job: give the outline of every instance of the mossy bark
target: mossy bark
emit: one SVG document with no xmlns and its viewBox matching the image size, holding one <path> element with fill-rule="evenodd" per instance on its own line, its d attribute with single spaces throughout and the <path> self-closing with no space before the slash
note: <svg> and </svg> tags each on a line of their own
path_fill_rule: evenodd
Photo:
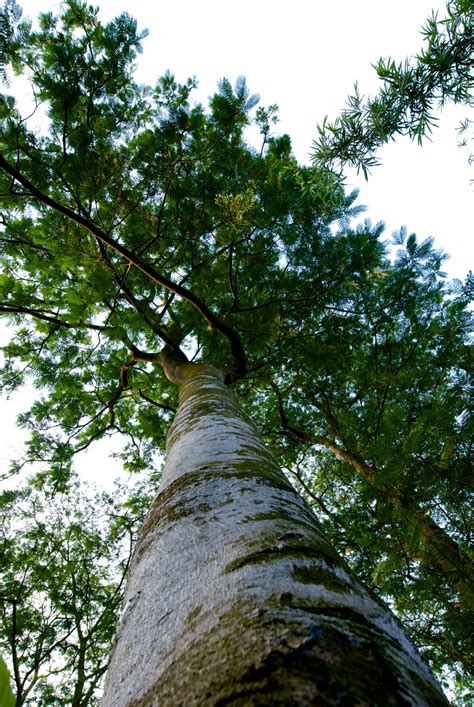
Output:
<svg viewBox="0 0 474 707">
<path fill-rule="evenodd" d="M 171 368 L 163 361 L 168 377 L 180 385 L 180 407 L 168 435 L 167 457 L 161 487 L 147 517 L 132 560 L 123 611 L 106 680 L 103 707 L 239 705 L 448 705 L 435 679 L 390 612 L 356 580 L 328 542 L 315 516 L 292 488 L 224 382 L 221 372 L 209 366 L 173 361 Z"/>
</svg>

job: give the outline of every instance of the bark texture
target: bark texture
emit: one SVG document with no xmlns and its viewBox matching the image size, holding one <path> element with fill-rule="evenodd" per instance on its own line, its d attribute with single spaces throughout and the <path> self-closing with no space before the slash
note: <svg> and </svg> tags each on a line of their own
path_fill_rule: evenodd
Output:
<svg viewBox="0 0 474 707">
<path fill-rule="evenodd" d="M 103 707 L 242 705 L 448 705 L 446 699 L 430 671 L 387 608 L 357 582 L 326 539 L 315 516 L 295 492 L 241 410 L 219 371 L 206 365 L 162 361 L 166 372 L 180 387 L 180 407 L 169 432 L 166 461 L 160 490 L 146 519 L 130 569 L 125 601 L 106 681 Z"/>
</svg>

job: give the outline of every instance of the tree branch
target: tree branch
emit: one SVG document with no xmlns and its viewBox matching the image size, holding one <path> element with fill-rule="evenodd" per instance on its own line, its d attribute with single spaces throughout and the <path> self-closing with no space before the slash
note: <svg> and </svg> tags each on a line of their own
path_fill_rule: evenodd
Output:
<svg viewBox="0 0 474 707">
<path fill-rule="evenodd" d="M 12 314 L 19 313 L 26 314 L 45 321 L 67 328 L 85 328 L 97 331 L 103 331 L 104 327 L 99 325 L 76 323 L 73 324 L 60 319 L 50 313 L 43 310 L 38 310 L 18 305 L 12 305 L 5 303 L 0 303 L 0 312 L 3 312 L 7 314 Z"/>
<path fill-rule="evenodd" d="M 111 261 L 108 257 L 103 244 L 99 239 L 97 239 L 101 253 L 105 263 L 109 268 L 115 281 L 125 296 L 130 305 L 137 311 L 152 330 L 156 334 L 179 355 L 179 344 L 168 332 L 162 325 L 161 319 L 147 304 L 135 297 L 131 289 L 125 283 L 125 276 L 119 277 Z"/>
<path fill-rule="evenodd" d="M 106 245 L 122 256 L 147 276 L 150 280 L 176 294 L 196 308 L 212 328 L 225 336 L 229 340 L 231 352 L 234 359 L 234 367 L 233 374 L 234 378 L 243 376 L 247 368 L 245 352 L 239 334 L 231 327 L 216 316 L 199 297 L 189 290 L 160 274 L 151 266 L 130 250 L 112 238 L 103 230 L 91 221 L 43 192 L 6 160 L 0 152 L 0 167 L 16 181 L 29 191 L 34 198 L 84 228 Z"/>
<path fill-rule="evenodd" d="M 272 381 L 271 386 L 277 397 L 282 427 L 288 435 L 296 441 L 323 446 L 344 462 L 348 464 L 366 481 L 386 498 L 390 504 L 408 518 L 413 519 L 419 524 L 421 547 L 413 556 L 421 562 L 438 570 L 450 581 L 454 581 L 467 607 L 474 606 L 472 579 L 474 575 L 472 563 L 469 558 L 443 528 L 439 526 L 419 504 L 406 498 L 395 489 L 386 487 L 379 469 L 366 463 L 358 452 L 345 449 L 325 435 L 316 435 L 296 429 L 290 424 L 284 408 L 281 393 L 277 386 Z"/>
</svg>

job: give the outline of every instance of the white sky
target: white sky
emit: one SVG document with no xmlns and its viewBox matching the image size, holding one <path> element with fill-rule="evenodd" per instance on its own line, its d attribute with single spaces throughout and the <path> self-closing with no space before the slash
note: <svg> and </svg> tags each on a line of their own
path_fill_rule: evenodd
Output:
<svg viewBox="0 0 474 707">
<path fill-rule="evenodd" d="M 225 76 L 233 83 L 239 74 L 245 75 L 251 92 L 260 93 L 262 106 L 278 103 L 280 120 L 276 130 L 291 135 L 295 153 L 300 161 L 307 160 L 312 141 L 316 136 L 316 125 L 326 115 L 336 117 L 357 80 L 362 93 L 374 94 L 380 83 L 371 65 L 382 56 L 401 61 L 421 49 L 420 29 L 434 8 L 442 18 L 445 12 L 443 0 L 400 0 L 392 4 L 378 0 L 334 0 L 330 3 L 319 0 L 240 0 L 238 5 L 216 0 L 177 0 L 170 2 L 147 0 L 100 0 L 101 16 L 105 21 L 125 10 L 137 19 L 139 28 L 149 30 L 139 62 L 138 80 L 151 84 L 169 68 L 180 82 L 194 75 L 200 84 L 195 99 L 204 103 L 215 90 L 218 80 Z M 356 176 L 347 184 L 361 189 L 359 201 L 368 206 L 367 215 L 372 221 L 385 221 L 387 236 L 404 224 L 421 239 L 429 235 L 452 256 L 447 269 L 451 277 L 463 278 L 474 263 L 473 228 L 474 168 L 467 165 L 468 149 L 457 149 L 458 136 L 455 128 L 469 114 L 465 106 L 448 106 L 432 139 L 420 147 L 406 139 L 398 139 L 378 153 L 384 164 L 376 169 L 368 183 Z M 19 0 L 26 16 L 35 17 L 39 11 L 58 11 L 61 3 L 45 0 Z"/>
<path fill-rule="evenodd" d="M 372 65 L 380 56 L 403 60 L 421 48 L 420 28 L 434 8 L 444 17 L 444 3 L 437 0 L 399 0 L 395 4 L 373 0 L 292 0 L 245 0 L 232 4 L 219 0 L 176 0 L 167 2 L 148 0 L 103 0 L 98 2 L 103 20 L 125 11 L 136 17 L 140 28 L 149 30 L 139 68 L 139 81 L 152 83 L 169 68 L 180 82 L 195 75 L 200 87 L 195 99 L 204 103 L 214 91 L 218 80 L 225 76 L 233 83 L 239 74 L 245 74 L 251 92 L 260 93 L 262 105 L 279 104 L 280 121 L 275 130 L 291 135 L 295 153 L 301 161 L 306 160 L 319 123 L 327 113 L 330 118 L 337 116 L 356 80 L 363 93 L 375 94 L 379 83 Z M 455 128 L 468 114 L 466 107 L 446 109 L 432 140 L 420 148 L 407 140 L 398 140 L 379 152 L 383 165 L 375 169 L 368 183 L 354 177 L 348 185 L 361 188 L 359 202 L 368 206 L 365 216 L 385 222 L 387 236 L 404 224 L 421 239 L 433 235 L 437 245 L 452 255 L 445 268 L 451 277 L 463 278 L 474 264 L 473 223 L 474 169 L 467 165 L 468 150 L 456 148 L 458 138 Z M 40 11 L 58 11 L 61 3 L 35 0 L 19 0 L 27 16 L 34 17 Z M 3 428 L 7 439 L 0 461 L 11 456 L 8 450 L 13 440 L 13 410 L 9 407 Z M 28 404 L 24 397 L 14 407 L 24 409 Z"/>
</svg>

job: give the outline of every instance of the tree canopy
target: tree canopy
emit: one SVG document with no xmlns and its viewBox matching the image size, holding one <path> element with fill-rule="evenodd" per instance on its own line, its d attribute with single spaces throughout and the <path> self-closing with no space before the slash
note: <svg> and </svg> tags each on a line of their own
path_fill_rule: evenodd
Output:
<svg viewBox="0 0 474 707">
<path fill-rule="evenodd" d="M 120 434 L 125 441 L 120 463 L 156 483 L 155 467 L 176 407 L 176 393 L 159 366 L 159 352 L 165 344 L 179 356 L 218 365 L 288 473 L 312 502 L 330 537 L 363 579 L 392 605 L 435 670 L 454 669 L 464 690 L 473 649 L 466 619 L 473 602 L 468 489 L 472 483 L 471 351 L 468 338 L 473 281 L 447 283 L 435 245 L 402 230 L 392 241 L 384 241 L 382 224 L 352 223 L 361 210 L 328 165 L 300 166 L 292 154 L 290 137 L 275 134 L 276 107 L 261 108 L 242 77 L 234 84 L 223 78 L 207 107 L 192 102 L 193 80 L 181 85 L 168 73 L 150 87 L 136 84 L 132 71 L 143 35 L 127 13 L 101 25 L 97 9 L 69 0 L 59 16 L 43 13 L 36 29 L 20 21 L 12 3 L 3 6 L 11 31 L 3 33 L 4 78 L 10 69 L 31 81 L 33 106 L 21 106 L 6 86 L 0 105 L 1 150 L 0 311 L 14 325 L 11 341 L 4 347 L 3 389 L 8 393 L 33 380 L 39 398 L 19 422 L 30 432 L 26 457 L 12 465 L 12 476 L 32 461 L 36 470 L 18 495 L 7 489 L 2 498 L 2 567 L 8 567 L 0 584 L 1 628 L 0 649 L 14 676 L 19 704 L 41 698 L 45 704 L 58 704 L 57 672 L 74 705 L 93 704 L 119 599 L 124 565 L 123 535 L 133 537 L 150 490 L 134 491 L 129 500 L 107 496 L 82 502 L 73 468 L 74 456 L 102 438 Z M 257 125 L 261 143 L 248 144 L 247 126 Z M 92 503 L 103 514 L 101 524 L 91 511 Z"/>
</svg>

